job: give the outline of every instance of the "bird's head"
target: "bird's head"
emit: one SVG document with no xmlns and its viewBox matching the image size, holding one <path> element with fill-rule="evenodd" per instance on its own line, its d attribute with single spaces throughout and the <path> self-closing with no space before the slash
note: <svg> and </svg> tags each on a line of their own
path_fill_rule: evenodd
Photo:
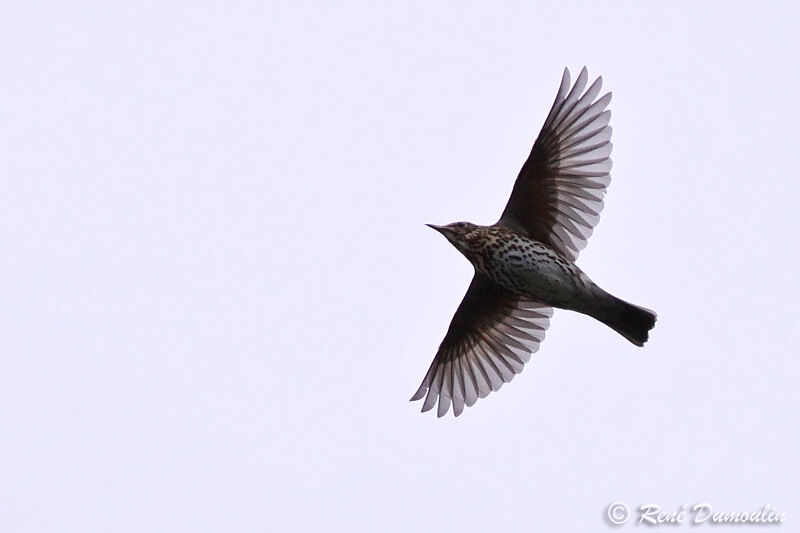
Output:
<svg viewBox="0 0 800 533">
<path fill-rule="evenodd" d="M 446 237 L 460 252 L 473 262 L 480 253 L 481 233 L 481 227 L 468 222 L 456 222 L 442 226 L 427 224 L 426 225 L 436 230 Z"/>
</svg>

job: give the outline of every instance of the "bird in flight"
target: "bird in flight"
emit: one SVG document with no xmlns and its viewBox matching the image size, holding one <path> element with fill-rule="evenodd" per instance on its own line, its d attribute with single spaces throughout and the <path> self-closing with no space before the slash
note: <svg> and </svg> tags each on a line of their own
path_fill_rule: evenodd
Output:
<svg viewBox="0 0 800 533">
<path fill-rule="evenodd" d="M 474 276 L 431 365 L 412 401 L 424 399 L 422 411 L 429 411 L 438 402 L 437 416 L 444 416 L 452 405 L 455 416 L 520 373 L 542 341 L 555 307 L 586 314 L 609 326 L 635 345 L 643 346 L 657 318 L 654 312 L 623 301 L 600 288 L 574 263 L 598 221 L 606 189 L 610 182 L 611 159 L 610 92 L 600 97 L 602 78 L 597 78 L 586 91 L 588 72 L 584 66 L 570 90 L 570 73 L 566 68 L 555 101 L 527 160 L 520 171 L 509 200 L 498 222 L 490 226 L 481 226 L 466 222 L 458 222 L 442 226 L 429 225 L 445 236 L 475 267 Z"/>
</svg>

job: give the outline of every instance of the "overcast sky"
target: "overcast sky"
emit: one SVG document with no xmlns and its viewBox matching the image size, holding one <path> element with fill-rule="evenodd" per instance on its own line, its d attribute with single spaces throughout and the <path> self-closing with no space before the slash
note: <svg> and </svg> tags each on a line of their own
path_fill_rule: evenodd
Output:
<svg viewBox="0 0 800 533">
<path fill-rule="evenodd" d="M 288 531 L 596 531 L 605 529 L 609 503 L 658 504 L 668 511 L 706 501 L 716 510 L 755 511 L 768 504 L 788 514 L 780 531 L 800 531 L 800 431 L 798 427 L 798 207 L 800 168 L 798 8 L 792 3 L 548 3 L 518 2 L 490 8 L 457 2 L 311 4 L 139 3 L 55 6 L 7 3 L 0 14 L 0 527 L 7 532 Z M 473 273 L 466 259 L 424 223 L 495 222 L 555 96 L 564 66 L 576 74 L 584 64 L 612 92 L 613 168 L 604 215 L 577 264 L 608 291 L 659 313 L 647 346 L 639 349 L 589 317 L 556 310 L 546 340 L 520 376 L 458 417 L 438 418 L 407 401 L 421 382 Z"/>
</svg>

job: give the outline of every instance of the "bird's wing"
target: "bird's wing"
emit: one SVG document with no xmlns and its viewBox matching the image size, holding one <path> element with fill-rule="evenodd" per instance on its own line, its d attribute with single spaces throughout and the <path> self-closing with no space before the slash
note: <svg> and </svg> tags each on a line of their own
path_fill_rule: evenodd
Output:
<svg viewBox="0 0 800 533">
<path fill-rule="evenodd" d="M 553 312 L 552 308 L 523 298 L 493 282 L 477 271 L 469 288 L 452 320 L 448 331 L 421 385 L 411 400 L 425 399 L 422 411 L 428 411 L 438 402 L 438 417 L 445 415 L 452 403 L 455 416 L 460 415 L 465 405 L 470 406 L 508 382 L 521 371 L 541 343 Z"/>
<path fill-rule="evenodd" d="M 599 78 L 584 92 L 589 74 L 584 66 L 571 90 L 569 70 L 565 69 L 560 87 L 551 110 L 517 179 L 508 203 L 500 219 L 500 223 L 548 245 L 570 260 L 575 260 L 592 232 L 603 206 L 603 198 L 610 180 L 612 142 L 610 142 L 612 129 L 609 125 L 611 111 L 606 109 L 611 99 L 610 91 L 598 99 L 603 79 Z"/>
</svg>

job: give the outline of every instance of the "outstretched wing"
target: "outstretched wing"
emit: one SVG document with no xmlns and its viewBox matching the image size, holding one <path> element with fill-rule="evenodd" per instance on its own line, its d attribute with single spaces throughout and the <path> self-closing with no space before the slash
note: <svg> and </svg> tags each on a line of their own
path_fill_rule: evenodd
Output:
<svg viewBox="0 0 800 533">
<path fill-rule="evenodd" d="M 452 403 L 455 416 L 460 415 L 466 405 L 471 407 L 479 398 L 484 398 L 492 391 L 496 391 L 520 372 L 541 343 L 553 312 L 550 307 L 522 298 L 493 282 L 477 271 L 465 296 L 452 319 L 449 329 L 421 385 L 411 400 L 425 399 L 422 411 L 428 411 L 438 402 L 438 417 L 445 415 Z"/>
<path fill-rule="evenodd" d="M 612 129 L 609 125 L 611 112 L 606 109 L 611 99 L 611 92 L 598 99 L 603 79 L 599 78 L 584 92 L 589 74 L 584 66 L 571 91 L 569 70 L 565 69 L 560 87 L 554 103 L 528 158 L 520 172 L 507 205 L 499 222 L 508 227 L 550 246 L 570 260 L 574 262 L 598 222 L 606 189 L 610 181 L 612 143 L 610 141 Z"/>
</svg>

